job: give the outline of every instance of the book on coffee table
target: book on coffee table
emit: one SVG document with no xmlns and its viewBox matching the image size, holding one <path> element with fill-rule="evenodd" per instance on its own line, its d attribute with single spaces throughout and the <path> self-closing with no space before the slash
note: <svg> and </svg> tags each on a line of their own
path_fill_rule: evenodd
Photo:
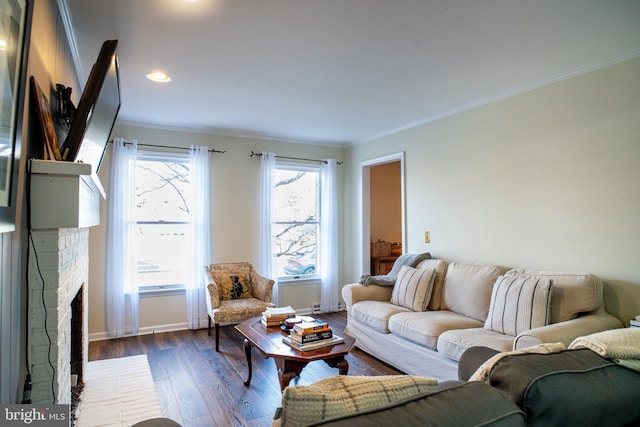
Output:
<svg viewBox="0 0 640 427">
<path fill-rule="evenodd" d="M 271 307 L 266 309 L 262 314 L 261 318 L 261 322 L 266 328 L 273 327 L 280 327 L 287 319 L 291 319 L 296 317 L 295 311 L 290 305 L 285 307 Z"/>
<path fill-rule="evenodd" d="M 295 311 L 290 305 L 285 307 L 272 307 L 266 308 L 263 314 L 268 318 L 275 317 L 292 317 L 296 315 Z"/>
<path fill-rule="evenodd" d="M 334 335 L 330 338 L 303 344 L 297 342 L 293 340 L 288 336 L 282 338 L 283 342 L 291 347 L 301 351 L 306 351 L 339 344 L 344 342 L 344 338 Z"/>
</svg>

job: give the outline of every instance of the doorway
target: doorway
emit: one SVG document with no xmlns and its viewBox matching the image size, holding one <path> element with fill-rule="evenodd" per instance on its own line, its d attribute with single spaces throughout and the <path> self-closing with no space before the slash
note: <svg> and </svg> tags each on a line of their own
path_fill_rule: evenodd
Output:
<svg viewBox="0 0 640 427">
<path fill-rule="evenodd" d="M 390 244 L 395 243 L 395 250 L 401 247 L 400 252 L 404 253 L 406 246 L 404 168 L 404 152 L 361 162 L 361 180 L 362 184 L 361 209 L 362 226 L 361 230 L 362 254 L 361 265 L 363 271 L 373 274 L 377 273 L 372 270 L 372 244 L 381 241 L 386 242 L 375 247 L 387 247 L 386 243 Z"/>
</svg>

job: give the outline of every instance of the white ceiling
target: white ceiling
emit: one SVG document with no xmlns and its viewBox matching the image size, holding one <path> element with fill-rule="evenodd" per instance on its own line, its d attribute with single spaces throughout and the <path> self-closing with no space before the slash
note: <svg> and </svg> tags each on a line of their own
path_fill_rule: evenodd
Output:
<svg viewBox="0 0 640 427">
<path fill-rule="evenodd" d="M 328 144 L 352 144 L 412 126 L 636 56 L 640 56 L 640 0 L 199 0 L 58 0 L 72 25 L 77 50 L 80 81 L 85 82 L 104 40 L 119 39 L 122 104 L 118 121 L 124 123 Z M 158 68 L 167 71 L 174 79 L 166 85 L 145 80 L 145 74 Z"/>
</svg>

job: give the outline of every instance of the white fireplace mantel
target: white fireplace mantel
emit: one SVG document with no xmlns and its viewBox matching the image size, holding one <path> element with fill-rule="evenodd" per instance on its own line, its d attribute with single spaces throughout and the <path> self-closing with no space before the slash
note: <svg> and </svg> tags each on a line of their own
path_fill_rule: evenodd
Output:
<svg viewBox="0 0 640 427">
<path fill-rule="evenodd" d="M 99 224 L 99 207 L 100 197 L 105 198 L 105 194 L 101 184 L 96 174 L 91 172 L 91 164 L 31 159 L 29 168 L 30 176 L 31 228 L 36 229 L 63 228 L 80 228 L 93 226 Z"/>
</svg>

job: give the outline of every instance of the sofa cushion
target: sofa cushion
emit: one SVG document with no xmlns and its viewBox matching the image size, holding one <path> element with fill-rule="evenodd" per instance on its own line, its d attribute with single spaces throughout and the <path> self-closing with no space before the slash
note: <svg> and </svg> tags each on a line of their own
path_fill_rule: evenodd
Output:
<svg viewBox="0 0 640 427">
<path fill-rule="evenodd" d="M 500 395 L 496 390 L 484 383 L 474 382 L 440 386 L 437 390 L 416 395 L 391 404 L 335 419 L 322 421 L 311 426 L 341 427 L 400 426 L 404 427 L 445 426 L 477 426 L 510 427 L 525 426 L 524 413 L 514 404 Z"/>
<path fill-rule="evenodd" d="M 458 361 L 464 352 L 469 348 L 475 346 L 485 346 L 500 351 L 508 351 L 512 350 L 513 346 L 514 337 L 496 332 L 489 331 L 481 327 L 479 328 L 450 330 L 442 333 L 438 340 L 437 347 L 440 354 L 453 360 Z"/>
<path fill-rule="evenodd" d="M 373 376 L 339 376 L 327 377 L 308 386 L 291 386 L 286 388 L 283 393 L 282 402 L 281 425 L 290 427 L 307 425 L 310 423 L 386 405 L 400 400 L 407 397 L 436 389 L 437 382 L 434 378 L 403 375 Z"/>
<path fill-rule="evenodd" d="M 428 310 L 439 310 L 442 297 L 442 291 L 448 265 L 446 261 L 439 259 L 427 259 L 420 262 L 416 267 L 422 269 L 432 269 L 435 273 L 435 277 L 432 294 L 428 306 Z"/>
<path fill-rule="evenodd" d="M 607 426 L 623 426 L 640 425 L 640 406 L 636 403 L 640 392 L 640 373 L 617 365 L 587 349 L 579 349 L 550 354 L 524 354 L 507 356 L 495 364 L 489 376 L 489 383 L 506 397 L 518 405 L 525 413 L 528 426 L 572 425 L 588 427 Z"/>
<path fill-rule="evenodd" d="M 444 283 L 441 308 L 465 315 L 484 322 L 487 317 L 493 285 L 498 277 L 502 274 L 503 270 L 500 266 L 470 263 L 456 262 L 451 262 L 448 267 Z"/>
<path fill-rule="evenodd" d="M 496 281 L 493 287 L 488 317 L 485 322 L 484 328 L 488 330 L 514 336 L 524 331 L 547 325 L 549 320 L 549 306 L 551 294 L 551 282 L 550 278 L 532 277 L 500 276 Z"/>
<path fill-rule="evenodd" d="M 351 315 L 354 319 L 365 325 L 384 333 L 389 333 L 389 329 L 388 325 L 389 319 L 392 315 L 403 312 L 412 312 L 410 309 L 393 304 L 389 302 L 366 300 L 355 303 L 352 307 Z"/>
<path fill-rule="evenodd" d="M 423 311 L 427 309 L 427 306 L 432 293 L 435 276 L 434 270 L 418 269 L 407 266 L 402 266 L 398 275 L 392 292 L 391 303 L 405 307 L 415 311 Z"/>
<path fill-rule="evenodd" d="M 601 279 L 596 276 L 585 273 L 573 273 L 546 271 L 540 271 L 524 269 L 511 269 L 504 274 L 507 276 L 535 276 L 548 278 L 552 280 L 553 284 L 553 290 L 550 305 L 550 323 L 552 324 L 561 322 L 576 318 L 578 314 L 592 311 L 597 309 L 601 304 L 603 300 L 603 285 Z"/>
<path fill-rule="evenodd" d="M 435 350 L 437 347 L 437 342 L 438 338 L 442 333 L 452 329 L 477 328 L 483 326 L 480 321 L 446 310 L 440 310 L 439 311 L 411 312 L 394 314 L 389 320 L 388 325 L 389 331 L 398 336 Z"/>
</svg>

